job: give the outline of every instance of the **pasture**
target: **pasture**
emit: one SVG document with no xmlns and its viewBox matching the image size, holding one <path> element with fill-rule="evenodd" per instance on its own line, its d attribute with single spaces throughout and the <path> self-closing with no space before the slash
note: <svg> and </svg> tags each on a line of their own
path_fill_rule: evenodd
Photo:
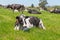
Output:
<svg viewBox="0 0 60 40">
<path fill-rule="evenodd" d="M 58 14 L 50 13 L 46 11 L 42 11 L 42 14 L 30 14 L 26 12 L 23 13 L 26 15 L 31 16 L 35 16 L 42 19 L 45 27 L 46 27 L 46 30 L 41 29 L 37 28 L 32 28 L 31 27 L 30 32 L 25 32 L 21 30 L 19 31 L 15 31 L 14 28 L 14 24 L 16 20 L 15 21 L 15 17 L 21 14 L 21 11 L 20 13 L 18 12 L 17 12 L 13 14 L 12 10 L 1 8 L 0 9 L 0 40 L 60 40 L 60 14 Z"/>
</svg>

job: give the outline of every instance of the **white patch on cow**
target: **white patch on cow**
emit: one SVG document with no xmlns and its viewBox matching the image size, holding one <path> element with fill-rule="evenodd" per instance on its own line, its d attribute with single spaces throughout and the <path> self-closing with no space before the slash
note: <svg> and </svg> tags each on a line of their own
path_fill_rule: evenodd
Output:
<svg viewBox="0 0 60 40">
<path fill-rule="evenodd" d="M 26 24 L 22 26 L 26 26 L 28 28 L 32 28 L 33 26 L 34 25 L 29 22 L 30 18 L 27 18 L 26 20 Z"/>
<path fill-rule="evenodd" d="M 20 14 L 20 18 L 25 19 L 25 15 L 23 13 L 21 16 Z"/>
<path fill-rule="evenodd" d="M 50 10 L 51 13 L 53 10 Z"/>
<path fill-rule="evenodd" d="M 46 29 L 43 24 L 42 20 L 40 18 L 39 27 L 40 27 L 44 29 L 45 31 Z"/>
<path fill-rule="evenodd" d="M 19 17 L 22 18 L 23 22 L 23 27 L 26 26 L 25 19 L 25 15 L 23 14 Z"/>
<path fill-rule="evenodd" d="M 19 26 L 16 25 L 14 29 L 15 30 L 19 30 Z"/>
<path fill-rule="evenodd" d="M 15 9 L 14 12 L 18 12 L 19 11 Z"/>
</svg>

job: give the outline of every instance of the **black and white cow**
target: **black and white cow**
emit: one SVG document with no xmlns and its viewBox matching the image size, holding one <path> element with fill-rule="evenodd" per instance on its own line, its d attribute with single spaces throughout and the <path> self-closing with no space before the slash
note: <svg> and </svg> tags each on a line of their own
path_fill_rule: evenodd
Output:
<svg viewBox="0 0 60 40">
<path fill-rule="evenodd" d="M 16 4 L 10 4 L 12 5 L 7 5 L 7 8 L 11 8 L 13 11 L 14 13 L 14 11 L 18 12 L 19 10 L 19 12 L 25 10 L 25 9 L 24 5 Z"/>
<path fill-rule="evenodd" d="M 54 9 L 49 11 L 52 13 L 60 13 L 60 9 Z"/>
<path fill-rule="evenodd" d="M 45 29 L 45 28 L 41 19 L 36 18 L 38 17 L 30 16 L 21 15 L 16 17 L 16 21 L 14 30 L 24 29 L 23 30 L 25 29 L 23 28 L 27 28 L 38 27 L 44 29 Z"/>
<path fill-rule="evenodd" d="M 28 9 L 28 13 L 33 14 L 40 14 L 42 13 L 36 10 Z"/>
</svg>

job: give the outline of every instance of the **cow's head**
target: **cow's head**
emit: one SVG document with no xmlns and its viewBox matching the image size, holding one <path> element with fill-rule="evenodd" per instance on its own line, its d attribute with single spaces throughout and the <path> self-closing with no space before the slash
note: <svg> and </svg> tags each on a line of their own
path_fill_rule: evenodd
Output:
<svg viewBox="0 0 60 40">
<path fill-rule="evenodd" d="M 18 16 L 16 18 L 15 26 L 14 30 L 18 30 L 21 29 L 21 28 L 23 24 L 23 23 L 22 19 Z"/>
<path fill-rule="evenodd" d="M 21 19 L 18 15 L 16 18 L 16 24 L 21 24 L 22 26 L 23 22 L 22 17 Z"/>
<path fill-rule="evenodd" d="M 17 16 L 16 17 L 15 28 L 13 29 L 17 30 L 22 29 L 24 24 L 25 15 L 21 14 L 23 15 Z"/>
</svg>

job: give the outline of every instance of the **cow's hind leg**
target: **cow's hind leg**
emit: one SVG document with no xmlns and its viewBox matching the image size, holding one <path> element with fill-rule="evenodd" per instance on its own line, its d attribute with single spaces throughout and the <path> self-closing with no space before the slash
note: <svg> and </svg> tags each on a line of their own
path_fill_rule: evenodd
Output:
<svg viewBox="0 0 60 40">
<path fill-rule="evenodd" d="M 42 20 L 40 18 L 39 27 L 41 28 L 45 30 L 46 30 L 46 29 L 43 24 Z"/>
</svg>

